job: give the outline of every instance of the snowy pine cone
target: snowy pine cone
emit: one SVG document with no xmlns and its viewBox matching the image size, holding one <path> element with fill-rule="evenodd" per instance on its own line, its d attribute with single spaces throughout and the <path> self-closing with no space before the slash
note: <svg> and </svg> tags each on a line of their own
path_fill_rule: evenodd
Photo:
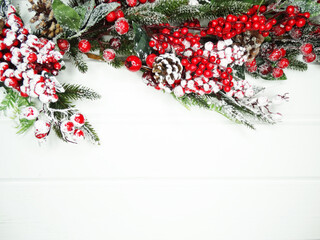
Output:
<svg viewBox="0 0 320 240">
<path fill-rule="evenodd" d="M 154 62 L 152 71 L 154 74 L 154 78 L 157 82 L 166 83 L 170 85 L 174 84 L 175 81 L 181 79 L 181 75 L 183 70 L 183 67 L 181 63 L 179 58 L 178 58 L 173 54 L 166 53 L 157 57 Z"/>
</svg>

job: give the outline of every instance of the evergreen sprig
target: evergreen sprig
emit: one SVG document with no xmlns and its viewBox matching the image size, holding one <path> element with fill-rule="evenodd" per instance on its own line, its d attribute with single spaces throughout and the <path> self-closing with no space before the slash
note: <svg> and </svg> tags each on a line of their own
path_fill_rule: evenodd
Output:
<svg viewBox="0 0 320 240">
<path fill-rule="evenodd" d="M 83 56 L 79 51 L 77 47 L 77 42 L 74 40 L 70 40 L 70 50 L 67 52 L 66 53 L 68 57 L 71 61 L 78 69 L 81 73 L 84 73 L 88 71 L 88 66 L 84 60 Z"/>
<path fill-rule="evenodd" d="M 58 93 L 58 96 L 61 102 L 70 103 L 73 101 L 78 100 L 85 99 L 92 100 L 96 100 L 102 97 L 97 93 L 95 92 L 91 89 L 87 87 L 82 86 L 77 84 L 63 84 L 63 87 L 65 91 L 62 93 Z"/>
</svg>

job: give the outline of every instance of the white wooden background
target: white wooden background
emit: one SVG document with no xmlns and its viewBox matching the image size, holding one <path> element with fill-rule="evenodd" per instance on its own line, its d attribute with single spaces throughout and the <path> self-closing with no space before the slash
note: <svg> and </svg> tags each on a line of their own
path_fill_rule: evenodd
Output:
<svg viewBox="0 0 320 240">
<path fill-rule="evenodd" d="M 289 80 L 284 82 L 257 81 L 269 87 L 269 93 L 290 92 L 290 102 L 278 108 L 285 114 L 283 122 L 275 126 L 258 125 L 256 132 L 231 123 L 218 114 L 196 109 L 188 111 L 167 95 L 148 87 L 143 84 L 138 73 L 130 73 L 124 69 L 116 70 L 101 63 L 89 62 L 90 71 L 85 75 L 81 74 L 68 63 L 68 70 L 60 75 L 59 79 L 89 86 L 99 91 L 103 97 L 100 101 L 79 103 L 81 110 L 91 121 L 101 136 L 101 147 L 84 143 L 78 146 L 61 143 L 52 137 L 44 147 L 39 147 L 31 132 L 25 136 L 17 136 L 11 122 L 5 119 L 0 119 L 0 240 L 165 240 L 232 240 L 236 239 L 253 240 L 311 240 L 320 239 L 320 87 L 320 67 L 312 65 L 307 73 L 288 71 Z"/>
</svg>

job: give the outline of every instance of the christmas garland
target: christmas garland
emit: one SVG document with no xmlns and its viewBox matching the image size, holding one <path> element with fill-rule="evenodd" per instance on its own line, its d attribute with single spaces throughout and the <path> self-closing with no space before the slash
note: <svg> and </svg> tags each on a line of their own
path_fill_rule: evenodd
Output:
<svg viewBox="0 0 320 240">
<path fill-rule="evenodd" d="M 99 138 L 94 129 L 73 103 L 74 100 L 83 99 L 94 100 L 100 98 L 99 94 L 88 88 L 72 84 L 62 84 L 56 79 L 60 71 L 65 69 L 64 58 L 68 58 L 83 74 L 88 68 L 83 56 L 110 64 L 115 67 L 125 66 L 130 72 L 143 71 L 142 79 L 147 85 L 169 93 L 186 107 L 197 106 L 216 111 L 233 121 L 254 128 L 253 122 L 277 123 L 282 114 L 272 111 L 273 105 L 289 100 L 286 94 L 270 98 L 260 95 L 264 89 L 251 84 L 245 78 L 247 74 L 267 80 L 286 80 L 285 68 L 303 71 L 307 70 L 307 63 L 320 61 L 320 27 L 319 23 L 320 7 L 319 1 L 311 0 L 264 0 L 260 1 L 250 0 L 83 0 L 29 0 L 30 10 L 35 15 L 29 20 L 35 31 L 25 26 L 17 10 L 9 0 L 0 0 L 0 59 L 0 112 L 10 115 L 18 124 L 18 133 L 24 133 L 33 126 L 36 138 L 42 143 L 53 130 L 63 141 L 76 143 L 85 138 L 99 144 Z M 299 55 L 303 56 L 301 61 Z"/>
</svg>

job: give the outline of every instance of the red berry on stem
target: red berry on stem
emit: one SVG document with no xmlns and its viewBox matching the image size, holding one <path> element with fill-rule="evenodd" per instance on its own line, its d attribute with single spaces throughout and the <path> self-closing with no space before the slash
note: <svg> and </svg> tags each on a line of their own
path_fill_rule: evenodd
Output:
<svg viewBox="0 0 320 240">
<path fill-rule="evenodd" d="M 70 46 L 70 43 L 65 39 L 58 39 L 57 43 L 60 50 L 65 52 L 69 50 Z"/>
<path fill-rule="evenodd" d="M 313 53 L 311 53 L 303 57 L 303 60 L 308 63 L 310 63 L 316 60 L 316 55 Z"/>
<path fill-rule="evenodd" d="M 286 11 L 288 14 L 292 14 L 296 11 L 295 10 L 294 6 L 291 5 L 287 7 Z"/>
<path fill-rule="evenodd" d="M 27 58 L 30 63 L 33 63 L 37 61 L 37 55 L 36 54 L 32 52 L 32 54 L 31 52 Z"/>
<path fill-rule="evenodd" d="M 287 68 L 289 65 L 289 60 L 286 58 L 282 58 L 278 63 L 278 67 L 282 69 Z"/>
<path fill-rule="evenodd" d="M 137 0 L 126 0 L 127 3 L 129 7 L 135 7 L 137 4 Z"/>
<path fill-rule="evenodd" d="M 126 34 L 129 30 L 129 25 L 128 21 L 124 18 L 119 18 L 115 23 L 115 28 L 116 32 L 120 35 Z"/>
<path fill-rule="evenodd" d="M 132 55 L 127 58 L 125 62 L 125 67 L 126 65 L 127 69 L 133 72 L 139 71 L 141 69 L 142 65 L 141 59 L 139 57 Z"/>
<path fill-rule="evenodd" d="M 306 21 L 304 18 L 300 18 L 300 19 L 296 21 L 296 26 L 302 28 L 304 25 L 305 27 Z"/>
<path fill-rule="evenodd" d="M 124 16 L 124 14 L 122 10 L 118 10 L 114 13 L 116 14 L 116 19 L 123 18 Z"/>
<path fill-rule="evenodd" d="M 146 64 L 151 68 L 152 68 L 154 61 L 157 56 L 156 54 L 151 54 L 147 56 L 146 60 Z M 187 61 L 189 60 L 183 59 Z"/>
<path fill-rule="evenodd" d="M 116 15 L 115 11 L 110 12 L 106 17 L 106 20 L 109 22 L 114 22 L 116 19 L 117 18 Z"/>
<path fill-rule="evenodd" d="M 105 49 L 103 52 L 103 59 L 108 62 L 110 62 L 114 60 L 116 55 L 115 51 L 112 49 Z"/>
<path fill-rule="evenodd" d="M 303 44 L 300 48 L 301 53 L 304 55 L 310 55 L 308 54 L 312 53 L 313 49 L 313 45 L 309 43 L 305 43 L 307 44 Z"/>
<path fill-rule="evenodd" d="M 272 76 L 275 78 L 279 78 L 283 76 L 283 70 L 280 68 L 275 68 L 274 70 L 273 68 Z"/>
<path fill-rule="evenodd" d="M 78 45 L 78 48 L 81 52 L 86 53 L 90 51 L 91 47 L 91 45 L 89 41 L 84 39 L 85 40 L 81 40 Z"/>
</svg>

